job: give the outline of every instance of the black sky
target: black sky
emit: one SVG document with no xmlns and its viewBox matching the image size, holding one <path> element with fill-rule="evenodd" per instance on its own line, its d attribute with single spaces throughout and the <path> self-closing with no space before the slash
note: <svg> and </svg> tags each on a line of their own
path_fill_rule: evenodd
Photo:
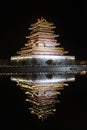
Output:
<svg viewBox="0 0 87 130">
<path fill-rule="evenodd" d="M 8 58 L 12 55 L 15 55 L 17 50 L 18 50 L 23 46 L 26 41 L 26 40 L 25 36 L 29 34 L 28 28 L 30 25 L 31 24 L 36 21 L 36 19 L 41 17 L 42 16 L 48 20 L 50 22 L 54 22 L 54 23 L 56 26 L 56 33 L 61 35 L 60 36 L 61 46 L 62 46 L 67 50 L 69 51 L 71 55 L 75 55 L 77 59 L 86 59 L 87 55 L 86 46 L 87 42 L 86 35 L 87 24 L 86 20 L 87 14 L 86 2 L 75 2 L 69 1 L 71 2 L 55 1 L 45 1 L 37 2 L 39 1 L 23 2 L 15 2 L 12 1 L 8 2 L 2 2 L 0 6 L 0 46 L 1 44 L 0 51 L 0 58 Z"/>
</svg>

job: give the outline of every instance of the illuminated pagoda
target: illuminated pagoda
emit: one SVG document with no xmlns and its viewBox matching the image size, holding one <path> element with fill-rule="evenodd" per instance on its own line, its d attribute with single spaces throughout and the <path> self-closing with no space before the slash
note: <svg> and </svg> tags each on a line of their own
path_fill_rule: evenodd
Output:
<svg viewBox="0 0 87 130">
<path fill-rule="evenodd" d="M 49 116 L 53 115 L 56 111 L 55 105 L 57 104 L 55 103 L 59 103 L 59 99 L 58 98 L 61 93 L 61 90 L 63 90 L 65 86 L 68 86 L 68 83 L 67 82 L 76 80 L 75 79 L 75 77 L 73 73 L 62 73 L 64 74 L 54 73 L 55 74 L 51 73 L 32 73 L 28 75 L 17 75 L 11 76 L 11 80 L 14 81 L 16 81 L 18 86 L 24 91 L 27 96 L 26 99 L 27 103 L 29 103 L 29 109 L 31 112 L 31 114 L 35 114 L 38 118 L 42 120 L 42 121 Z"/>
<path fill-rule="evenodd" d="M 19 51 L 17 51 L 17 56 L 12 56 L 11 58 L 11 62 L 15 64 L 15 63 L 19 65 L 21 64 L 24 65 L 39 65 L 43 66 L 52 65 L 71 64 L 74 64 L 75 62 L 75 57 L 73 56 L 66 56 L 65 54 L 69 53 L 67 52 L 69 51 L 65 51 L 64 48 L 60 47 L 60 43 L 57 42 L 57 37 L 59 37 L 59 35 L 57 35 L 54 33 L 54 29 L 56 28 L 53 23 L 47 22 L 47 20 L 42 17 L 40 18 L 42 19 L 37 19 L 37 22 L 33 24 L 32 23 L 29 29 L 30 31 L 30 35 L 25 37 L 27 38 L 27 42 L 28 43 L 25 43 L 24 47 Z"/>
<path fill-rule="evenodd" d="M 11 76 L 11 80 L 14 81 L 16 81 L 18 86 L 22 89 L 23 89 L 25 93 L 27 96 L 26 101 L 29 102 L 29 109 L 33 115 L 34 114 L 37 115 L 39 119 L 43 120 L 49 116 L 49 115 L 53 115 L 56 110 L 55 108 L 55 104 L 58 102 L 59 102 L 57 98 L 60 93 L 61 93 L 60 90 L 61 90 L 66 86 L 68 86 L 67 82 L 76 80 L 75 79 L 75 71 L 78 70 L 77 67 L 72 70 L 74 68 L 71 66 L 75 65 L 75 56 L 70 56 L 68 55 L 68 51 L 65 51 L 64 48 L 60 47 L 60 43 L 57 42 L 57 37 L 59 37 L 59 35 L 57 35 L 54 33 L 54 29 L 56 28 L 53 23 L 47 22 L 47 20 L 42 17 L 39 19 L 37 19 L 37 22 L 31 25 L 29 29 L 30 31 L 30 35 L 26 37 L 27 39 L 27 43 L 25 43 L 24 47 L 17 51 L 17 56 L 12 56 L 11 59 L 11 63 L 14 65 L 20 65 L 16 67 L 19 67 L 21 70 L 23 65 L 23 71 L 24 73 L 18 74 L 20 75 L 15 75 Z M 34 71 L 29 71 L 29 70 L 33 70 Z M 25 69 L 26 69 L 26 73 L 25 73 Z M 20 71 L 21 73 L 22 71 L 22 70 Z M 20 66 L 21 64 L 21 68 Z"/>
</svg>

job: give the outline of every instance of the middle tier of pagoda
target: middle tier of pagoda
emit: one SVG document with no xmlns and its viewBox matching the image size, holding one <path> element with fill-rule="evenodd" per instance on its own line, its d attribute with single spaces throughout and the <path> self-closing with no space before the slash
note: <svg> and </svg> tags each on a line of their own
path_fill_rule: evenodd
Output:
<svg viewBox="0 0 87 130">
<path fill-rule="evenodd" d="M 69 53 L 63 49 L 65 48 L 57 47 L 61 44 L 59 43 L 57 43 L 57 39 L 56 38 L 60 36 L 55 34 L 54 35 L 54 30 L 52 29 L 56 28 L 53 23 L 50 23 L 48 22 L 43 18 L 39 19 L 38 19 L 36 23 L 32 24 L 31 25 L 29 29 L 30 31 L 30 35 L 25 37 L 28 39 L 27 42 L 23 48 L 21 48 L 21 50 L 17 52 L 17 54 L 22 55 L 63 55 L 67 53 Z"/>
</svg>

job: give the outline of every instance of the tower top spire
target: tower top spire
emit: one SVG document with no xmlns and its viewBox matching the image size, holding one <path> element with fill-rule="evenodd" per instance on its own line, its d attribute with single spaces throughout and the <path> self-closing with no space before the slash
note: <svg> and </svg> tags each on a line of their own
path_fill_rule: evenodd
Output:
<svg viewBox="0 0 87 130">
<path fill-rule="evenodd" d="M 46 22 L 46 19 L 41 16 L 40 20 L 38 17 L 37 21 L 40 22 Z"/>
</svg>

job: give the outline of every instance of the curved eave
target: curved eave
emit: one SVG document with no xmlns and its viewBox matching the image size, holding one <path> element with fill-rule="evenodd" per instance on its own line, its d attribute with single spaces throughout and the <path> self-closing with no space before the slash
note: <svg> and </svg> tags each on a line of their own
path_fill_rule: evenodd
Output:
<svg viewBox="0 0 87 130">
<path fill-rule="evenodd" d="M 25 37 L 28 38 L 29 38 L 41 35 L 44 37 L 49 36 L 47 37 L 52 37 L 50 36 L 55 37 L 59 37 L 59 35 L 54 34 L 50 33 L 46 33 L 42 32 L 39 31 L 39 32 L 34 33 L 28 36 Z"/>
<path fill-rule="evenodd" d="M 34 27 L 38 25 L 43 24 L 50 25 L 51 26 L 55 24 L 48 22 L 45 20 L 46 21 L 39 20 L 39 21 L 33 24 L 31 24 L 31 27 Z"/>
<path fill-rule="evenodd" d="M 32 26 L 28 29 L 31 30 L 33 30 L 38 27 L 48 28 L 53 29 L 57 27 L 53 26 L 40 24 L 36 26 Z"/>
</svg>

